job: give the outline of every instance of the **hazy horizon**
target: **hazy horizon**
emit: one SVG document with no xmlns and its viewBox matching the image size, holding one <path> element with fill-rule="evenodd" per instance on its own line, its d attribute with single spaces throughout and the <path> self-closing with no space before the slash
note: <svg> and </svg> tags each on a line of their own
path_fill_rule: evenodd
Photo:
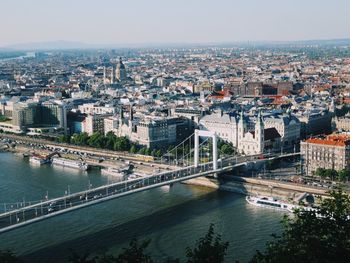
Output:
<svg viewBox="0 0 350 263">
<path fill-rule="evenodd" d="M 16 0 L 3 0 L 1 6 L 4 11 L 1 18 L 0 41 L 0 47 L 21 44 L 51 42 L 78 42 L 91 45 L 104 45 L 109 46 L 163 44 L 197 44 L 251 42 L 281 42 L 319 40 L 345 39 L 350 38 L 350 18 L 347 14 L 350 9 L 350 2 L 343 0 L 337 0 L 332 2 L 324 0 L 287 0 L 283 1 L 277 0 L 221 0 L 217 1 L 201 0 L 181 0 L 173 1 L 151 0 L 147 1 L 137 0 L 122 1 L 104 0 L 97 1 L 89 0 L 80 0 L 70 1 L 66 0 L 54 1 L 38 0 L 34 1 Z"/>
</svg>

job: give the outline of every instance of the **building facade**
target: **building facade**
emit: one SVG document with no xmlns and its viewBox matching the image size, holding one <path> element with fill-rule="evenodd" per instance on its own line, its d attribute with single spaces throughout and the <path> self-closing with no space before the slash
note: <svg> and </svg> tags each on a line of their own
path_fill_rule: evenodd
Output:
<svg viewBox="0 0 350 263">
<path fill-rule="evenodd" d="M 94 114 L 92 115 L 88 115 L 82 123 L 82 132 L 86 132 L 89 135 L 91 135 L 97 132 L 104 134 L 104 122 L 105 118 L 112 116 L 110 115 Z"/>
<path fill-rule="evenodd" d="M 336 130 L 346 132 L 350 132 L 350 116 L 348 115 L 347 115 L 343 117 L 334 117 L 332 120 L 332 125 L 333 130 Z"/>
<path fill-rule="evenodd" d="M 350 168 L 350 135 L 342 135 L 336 134 L 334 135 L 330 135 L 325 138 L 311 138 L 301 142 L 301 155 L 305 170 L 307 175 L 311 175 L 319 168 L 339 170 L 346 169 Z"/>
</svg>

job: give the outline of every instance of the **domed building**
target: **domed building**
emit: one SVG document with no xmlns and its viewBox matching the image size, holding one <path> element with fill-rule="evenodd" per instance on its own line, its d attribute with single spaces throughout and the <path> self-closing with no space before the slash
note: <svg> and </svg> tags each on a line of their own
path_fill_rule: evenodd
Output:
<svg viewBox="0 0 350 263">
<path fill-rule="evenodd" d="M 119 63 L 117 65 L 115 73 L 116 73 L 115 76 L 116 74 L 116 79 L 119 81 L 123 81 L 127 80 L 127 74 L 125 66 L 122 61 L 122 60 L 121 56 L 119 59 Z"/>
</svg>

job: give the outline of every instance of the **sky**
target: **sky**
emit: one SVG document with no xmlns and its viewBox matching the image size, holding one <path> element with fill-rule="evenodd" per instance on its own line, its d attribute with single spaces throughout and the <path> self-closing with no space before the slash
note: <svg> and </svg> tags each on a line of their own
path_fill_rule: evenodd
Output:
<svg viewBox="0 0 350 263">
<path fill-rule="evenodd" d="M 75 41 L 93 44 L 113 44 L 182 43 L 205 43 L 259 41 L 283 41 L 325 39 L 350 38 L 350 0 L 344 0 L 122 0 L 0 0 L 0 46 L 22 43 L 56 41 Z"/>
</svg>

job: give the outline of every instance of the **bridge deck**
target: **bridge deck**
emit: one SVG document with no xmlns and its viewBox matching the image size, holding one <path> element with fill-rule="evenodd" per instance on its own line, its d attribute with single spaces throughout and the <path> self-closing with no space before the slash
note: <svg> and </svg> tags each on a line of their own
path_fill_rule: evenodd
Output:
<svg viewBox="0 0 350 263">
<path fill-rule="evenodd" d="M 231 170 L 236 167 L 252 162 L 256 161 L 260 158 L 260 154 L 255 156 L 250 156 L 232 157 L 219 162 L 219 168 L 213 171 L 212 162 L 201 164 L 198 167 L 190 166 L 171 171 L 163 172 L 149 176 L 106 185 L 92 189 L 41 202 L 10 211 L 0 214 L 0 234 L 16 228 L 30 224 L 55 216 L 75 210 L 117 198 L 131 194 L 174 183 L 212 174 L 216 174 Z M 291 156 L 299 154 L 299 153 L 288 154 L 271 157 L 267 159 L 272 159 Z"/>
</svg>

